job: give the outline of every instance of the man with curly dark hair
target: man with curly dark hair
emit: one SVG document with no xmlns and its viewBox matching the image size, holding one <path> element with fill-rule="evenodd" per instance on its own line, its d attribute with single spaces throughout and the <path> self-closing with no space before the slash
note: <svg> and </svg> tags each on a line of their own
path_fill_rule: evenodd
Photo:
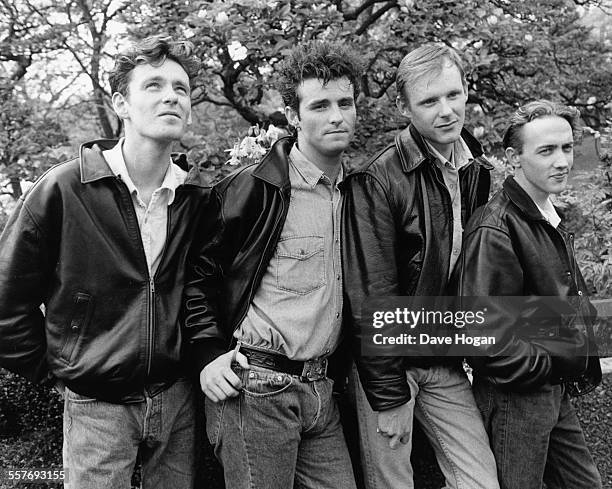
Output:
<svg viewBox="0 0 612 489">
<path fill-rule="evenodd" d="M 279 74 L 286 116 L 296 132 L 295 137 L 279 139 L 260 163 L 242 168 L 214 187 L 214 197 L 218 203 L 215 236 L 201 235 L 194 248 L 186 290 L 184 326 L 191 343 L 202 389 L 206 397 L 207 434 L 224 469 L 227 488 L 286 489 L 290 487 L 344 489 L 356 487 L 336 403 L 332 394 L 333 382 L 327 371 L 340 341 L 343 307 L 340 220 L 342 194 L 339 185 L 344 175 L 342 159 L 354 133 L 360 67 L 354 55 L 341 45 L 325 42 L 312 42 L 298 46 L 283 62 Z"/>
<path fill-rule="evenodd" d="M 78 157 L 54 167 L 41 177 L 19 202 L 0 239 L 0 365 L 31 380 L 55 385 L 64 395 L 64 439 L 63 454 L 67 489 L 129 488 L 133 470 L 138 457 L 142 464 L 142 487 L 192 489 L 194 478 L 194 393 L 183 366 L 181 334 L 178 325 L 186 256 L 199 212 L 205 208 L 210 191 L 195 167 L 189 167 L 184 155 L 171 154 L 172 144 L 182 136 L 191 118 L 190 86 L 199 66 L 191 44 L 157 36 L 142 40 L 118 55 L 110 77 L 114 111 L 123 122 L 126 136 L 118 140 L 96 140 L 82 145 Z"/>
</svg>

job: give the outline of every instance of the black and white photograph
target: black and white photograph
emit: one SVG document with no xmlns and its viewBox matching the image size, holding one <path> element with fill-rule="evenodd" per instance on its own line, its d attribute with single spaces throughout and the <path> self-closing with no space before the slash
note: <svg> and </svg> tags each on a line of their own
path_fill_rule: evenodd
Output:
<svg viewBox="0 0 612 489">
<path fill-rule="evenodd" d="M 612 0 L 67 0 L 0 0 L 0 488 L 140 489 L 612 489 Z"/>
</svg>

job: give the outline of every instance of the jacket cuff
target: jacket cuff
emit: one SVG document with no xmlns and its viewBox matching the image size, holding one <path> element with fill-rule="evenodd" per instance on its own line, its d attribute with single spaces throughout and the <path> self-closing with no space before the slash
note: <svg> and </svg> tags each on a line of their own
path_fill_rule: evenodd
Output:
<svg viewBox="0 0 612 489">
<path fill-rule="evenodd" d="M 402 405 L 410 401 L 411 397 L 410 389 L 404 376 L 393 380 L 385 379 L 384 383 L 376 382 L 370 382 L 363 386 L 368 400 L 371 406 L 374 411 L 385 411 Z"/>
<path fill-rule="evenodd" d="M 206 340 L 202 340 L 194 341 L 191 345 L 190 355 L 191 359 L 190 363 L 193 373 L 198 377 L 204 367 L 221 355 L 227 352 L 227 342 L 221 339 L 210 339 Z"/>
</svg>

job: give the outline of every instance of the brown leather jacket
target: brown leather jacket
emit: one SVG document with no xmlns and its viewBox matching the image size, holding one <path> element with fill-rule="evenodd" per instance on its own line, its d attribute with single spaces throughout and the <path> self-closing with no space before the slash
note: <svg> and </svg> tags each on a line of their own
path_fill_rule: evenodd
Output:
<svg viewBox="0 0 612 489">
<path fill-rule="evenodd" d="M 362 314 L 361 307 L 368 298 L 398 296 L 441 296 L 446 294 L 449 273 L 453 220 L 451 198 L 440 171 L 421 136 L 412 125 L 397 135 L 394 144 L 388 146 L 364 166 L 348 176 L 344 183 L 345 195 L 343 214 L 343 261 L 347 315 L 352 319 L 349 330 L 353 333 L 353 348 L 362 383 L 373 410 L 386 410 L 405 403 L 410 399 L 410 392 L 405 379 L 405 371 L 407 366 L 429 366 L 450 361 L 436 356 L 440 353 L 433 348 L 429 353 L 422 350 L 419 357 L 360 356 L 360 334 L 367 329 L 371 318 Z M 459 170 L 462 205 L 462 221 L 464 225 L 476 208 L 487 201 L 490 183 L 490 165 L 483 155 L 482 146 L 465 129 L 461 135 L 475 158 L 472 162 Z"/>
</svg>

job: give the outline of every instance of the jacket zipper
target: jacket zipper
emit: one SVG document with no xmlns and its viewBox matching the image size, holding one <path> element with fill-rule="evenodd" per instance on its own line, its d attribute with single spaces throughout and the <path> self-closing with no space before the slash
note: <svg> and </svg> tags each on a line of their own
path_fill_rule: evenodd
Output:
<svg viewBox="0 0 612 489">
<path fill-rule="evenodd" d="M 149 277 L 148 300 L 149 307 L 147 335 L 148 335 L 147 342 L 147 360 L 146 377 L 150 375 L 152 360 L 152 354 L 154 346 L 155 322 L 155 289 L 154 278 Z"/>
<path fill-rule="evenodd" d="M 154 347 L 154 342 L 156 331 L 155 296 L 156 292 L 155 285 L 155 278 L 163 263 L 167 248 L 168 240 L 170 236 L 172 205 L 169 205 L 167 211 L 166 236 L 160 257 L 158 267 L 153 277 L 150 277 L 147 265 L 147 274 L 149 277 L 149 311 L 147 353 L 147 362 L 146 377 L 150 375 L 152 363 Z M 175 203 L 179 188 L 175 189 Z M 146 254 L 145 256 L 145 263 L 146 261 Z"/>
<path fill-rule="evenodd" d="M 146 255 L 142 241 L 142 237 L 138 229 L 138 236 L 136 240 L 143 260 L 145 273 L 148 282 L 147 293 L 147 341 L 145 378 L 149 377 L 151 369 L 154 345 L 155 323 L 155 274 L 152 278 L 149 272 Z M 166 237 L 160 258 L 158 270 L 161 266 L 165 257 L 171 222 L 171 212 L 168 212 L 166 231 Z M 131 213 L 132 219 L 137 223 L 138 221 L 131 197 L 127 191 L 127 211 Z M 124 200 L 126 197 L 127 186 L 120 177 L 117 176 Z M 177 188 L 175 192 L 175 202 L 176 200 L 176 194 L 179 189 Z"/>
</svg>

